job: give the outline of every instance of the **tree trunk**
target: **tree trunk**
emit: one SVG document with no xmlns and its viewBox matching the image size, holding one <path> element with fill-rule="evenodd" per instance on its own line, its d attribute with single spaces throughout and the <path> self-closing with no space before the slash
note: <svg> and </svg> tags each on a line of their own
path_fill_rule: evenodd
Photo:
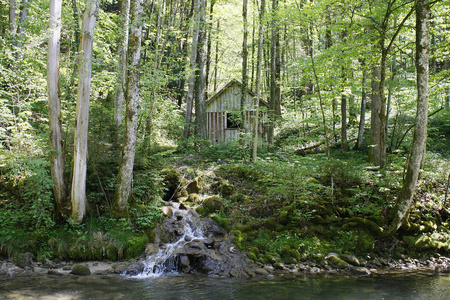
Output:
<svg viewBox="0 0 450 300">
<path fill-rule="evenodd" d="M 188 90 L 186 102 L 186 116 L 185 120 L 186 122 L 183 135 L 184 139 L 188 138 L 190 134 L 190 127 L 192 119 L 192 112 L 194 99 L 195 85 L 196 74 L 197 52 L 199 34 L 199 30 L 200 22 L 199 15 L 200 5 L 199 0 L 193 0 L 194 12 L 194 28 L 193 32 L 192 41 L 190 61 L 190 72 L 188 82 Z"/>
<path fill-rule="evenodd" d="M 16 4 L 15 0 L 10 0 L 9 13 L 9 29 L 10 33 L 12 36 L 15 35 L 16 31 Z"/>
<path fill-rule="evenodd" d="M 82 33 L 80 48 L 79 73 L 76 112 L 76 124 L 74 138 L 74 151 L 73 164 L 72 187 L 71 191 L 72 213 L 71 217 L 73 222 L 82 222 L 85 212 L 86 202 L 86 178 L 87 156 L 88 123 L 89 115 L 89 105 L 92 63 L 92 52 L 95 22 L 98 16 L 99 6 L 99 0 L 87 0 L 86 7 L 83 18 Z"/>
<path fill-rule="evenodd" d="M 274 141 L 274 129 L 276 121 L 281 114 L 280 89 L 280 62 L 279 35 L 278 8 L 278 0 L 272 0 L 272 13 L 271 50 L 270 82 L 269 115 L 268 138 L 268 142 L 272 145 Z"/>
<path fill-rule="evenodd" d="M 259 139 L 258 133 L 259 131 L 259 104 L 261 93 L 261 74 L 262 66 L 263 46 L 264 28 L 265 6 L 265 0 L 261 0 L 261 4 L 259 22 L 259 26 L 258 49 L 257 57 L 256 80 L 255 84 L 256 88 L 255 111 L 255 119 L 253 133 L 254 131 L 254 139 L 252 153 L 252 158 L 255 163 L 257 159 L 257 151 Z"/>
<path fill-rule="evenodd" d="M 51 151 L 50 155 L 51 167 L 51 175 L 54 183 L 55 211 L 55 217 L 60 218 L 63 214 L 63 208 L 65 204 L 66 196 L 64 171 L 65 169 L 65 163 L 63 145 L 63 137 L 60 94 L 59 79 L 59 51 L 61 32 L 61 18 L 62 0 L 50 0 L 49 34 L 47 68 L 48 103 L 49 111 L 49 127 L 51 132 L 50 139 L 50 143 Z"/>
<path fill-rule="evenodd" d="M 206 114 L 206 49 L 207 45 L 206 36 L 206 20 L 205 16 L 206 8 L 206 0 L 200 0 L 200 14 L 199 18 L 200 24 L 198 41 L 197 52 L 197 66 L 198 70 L 197 72 L 195 88 L 195 108 L 196 116 L 195 121 L 196 127 L 195 129 L 196 135 L 202 139 L 207 139 Z"/>
<path fill-rule="evenodd" d="M 345 151 L 348 150 L 347 131 L 347 97 L 344 93 L 341 96 L 341 118 L 342 116 L 341 125 L 341 149 Z"/>
<path fill-rule="evenodd" d="M 72 10 L 73 16 L 74 28 L 73 26 L 75 38 L 74 39 L 74 51 L 78 51 L 79 47 L 80 32 L 79 23 L 79 15 L 78 11 L 77 2 L 76 0 L 72 0 Z"/>
<path fill-rule="evenodd" d="M 215 55 L 214 74 L 214 84 L 213 91 L 216 92 L 218 88 L 217 75 L 218 77 L 218 70 L 219 52 L 219 39 L 217 39 L 215 49 Z M 217 23 L 217 32 L 219 32 L 220 26 L 220 20 L 218 20 Z"/>
<path fill-rule="evenodd" d="M 357 144 L 356 142 L 355 149 L 358 149 L 357 150 L 362 148 L 365 122 L 366 100 L 366 87 L 367 73 L 364 62 L 362 62 L 363 71 L 362 78 L 362 95 L 361 102 L 360 115 L 360 119 L 358 131 Z"/>
<path fill-rule="evenodd" d="M 428 90 L 429 86 L 429 27 L 430 7 L 426 4 L 427 0 L 417 0 L 416 5 L 416 62 L 417 84 L 417 101 L 416 124 L 413 138 L 412 147 L 405 178 L 394 209 L 396 214 L 390 226 L 388 234 L 393 234 L 407 221 L 412 203 L 421 167 L 420 166 L 424 156 L 427 134 L 428 104 L 429 94 Z"/>
<path fill-rule="evenodd" d="M 379 141 L 380 141 L 381 122 L 380 115 L 381 108 L 380 89 L 379 81 L 380 77 L 380 71 L 378 67 L 372 67 L 372 74 L 371 87 L 372 91 L 371 98 L 371 123 L 370 142 L 370 146 L 369 159 L 374 165 L 381 166 L 381 161 L 380 156 L 381 154 Z"/>
<path fill-rule="evenodd" d="M 114 120 L 117 126 L 120 126 L 122 123 L 122 118 L 123 102 L 125 90 L 126 78 L 127 51 L 128 43 L 129 14 L 130 8 L 130 0 L 122 0 L 120 3 L 120 24 L 119 28 L 121 28 L 120 37 L 120 42 L 118 48 L 118 64 L 117 77 L 116 90 L 114 102 Z"/>
<path fill-rule="evenodd" d="M 241 146 L 245 145 L 244 137 L 245 129 L 245 106 L 246 92 L 248 84 L 247 65 L 248 59 L 247 38 L 248 40 L 247 11 L 247 0 L 243 0 L 243 8 L 242 12 L 243 20 L 243 32 L 242 55 L 242 83 L 240 103 L 240 142 Z"/>
<path fill-rule="evenodd" d="M 113 216 L 118 218 L 127 216 L 128 212 L 128 203 L 132 190 L 133 168 L 135 155 L 137 135 L 138 111 L 138 107 L 140 87 L 140 71 L 141 49 L 142 25 L 142 0 L 132 0 L 130 10 L 131 15 L 129 41 L 127 58 L 128 64 L 126 98 L 126 108 L 125 127 L 121 165 L 119 170 L 117 187 L 115 193 L 114 201 Z"/>
<path fill-rule="evenodd" d="M 25 21 L 28 15 L 28 11 L 29 5 L 28 0 L 23 0 L 21 4 L 21 8 L 19 16 L 19 23 L 17 27 L 17 34 L 19 35 L 26 32 L 24 27 Z"/>
<path fill-rule="evenodd" d="M 209 15 L 208 31 L 207 36 L 208 34 L 207 41 L 207 46 L 206 67 L 206 75 L 205 84 L 206 86 L 205 99 L 208 99 L 208 95 L 210 78 L 211 57 L 212 49 L 212 35 L 213 19 L 214 5 L 216 2 L 216 0 L 212 0 L 211 3 Z"/>
</svg>

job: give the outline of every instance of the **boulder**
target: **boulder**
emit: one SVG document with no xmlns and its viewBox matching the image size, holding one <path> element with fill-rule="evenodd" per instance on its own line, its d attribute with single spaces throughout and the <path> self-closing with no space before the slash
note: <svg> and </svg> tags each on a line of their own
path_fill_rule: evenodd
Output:
<svg viewBox="0 0 450 300">
<path fill-rule="evenodd" d="M 116 274 L 133 275 L 137 275 L 143 272 L 145 267 L 144 263 L 139 261 L 132 261 L 130 262 L 122 262 L 118 263 L 113 266 L 113 270 L 112 272 Z"/>
<path fill-rule="evenodd" d="M 27 253 L 19 254 L 17 258 L 16 265 L 21 268 L 30 267 L 32 266 L 32 259 L 33 257 L 31 253 L 27 252 L 25 252 Z"/>
<path fill-rule="evenodd" d="M 210 196 L 204 199 L 200 207 L 208 214 L 211 213 L 219 212 L 224 209 L 225 206 L 224 205 L 222 200 L 219 196 L 215 195 L 214 196 Z"/>
<path fill-rule="evenodd" d="M 91 272 L 88 266 L 79 264 L 75 265 L 74 265 L 70 274 L 81 276 L 91 275 Z"/>
</svg>

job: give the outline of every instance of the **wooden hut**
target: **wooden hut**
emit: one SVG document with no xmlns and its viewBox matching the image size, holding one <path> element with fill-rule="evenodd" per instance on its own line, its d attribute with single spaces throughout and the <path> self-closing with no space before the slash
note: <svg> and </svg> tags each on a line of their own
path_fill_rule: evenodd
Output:
<svg viewBox="0 0 450 300">
<path fill-rule="evenodd" d="M 242 84 L 236 80 L 232 80 L 224 87 L 206 102 L 207 126 L 209 140 L 214 144 L 229 143 L 229 142 L 238 141 L 240 128 L 239 127 L 240 110 L 240 106 L 242 89 Z M 253 92 L 247 89 L 245 93 L 244 114 L 245 118 L 244 123 L 245 132 L 252 132 L 254 129 L 256 96 Z M 266 136 L 265 123 L 267 116 L 267 103 L 260 98 L 259 105 L 260 109 L 259 130 L 260 145 L 267 140 Z"/>
</svg>

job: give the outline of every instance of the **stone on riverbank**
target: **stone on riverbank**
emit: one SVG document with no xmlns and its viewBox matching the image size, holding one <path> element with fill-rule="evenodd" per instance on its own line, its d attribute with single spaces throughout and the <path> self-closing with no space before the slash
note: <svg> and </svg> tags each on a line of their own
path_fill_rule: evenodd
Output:
<svg viewBox="0 0 450 300">
<path fill-rule="evenodd" d="M 74 265 L 71 272 L 69 273 L 71 274 L 80 276 L 84 276 L 91 275 L 91 271 L 89 267 L 84 265 L 78 264 L 76 265 Z"/>
</svg>

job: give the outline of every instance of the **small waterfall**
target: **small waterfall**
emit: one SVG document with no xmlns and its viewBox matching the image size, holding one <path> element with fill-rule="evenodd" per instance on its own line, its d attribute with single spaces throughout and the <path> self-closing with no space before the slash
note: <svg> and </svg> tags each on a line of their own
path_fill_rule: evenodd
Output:
<svg viewBox="0 0 450 300">
<path fill-rule="evenodd" d="M 183 259 L 178 254 L 184 251 L 187 243 L 204 240 L 207 238 L 202 230 L 201 221 L 196 213 L 182 204 L 174 202 L 170 202 L 168 206 L 172 211 L 169 224 L 171 225 L 170 233 L 172 233 L 170 237 L 164 237 L 170 239 L 170 242 L 159 245 L 159 251 L 148 256 L 144 261 L 145 267 L 142 273 L 132 277 L 135 278 L 139 278 L 158 277 L 164 274 L 171 273 L 175 273 L 180 270 L 180 260 Z"/>
</svg>

